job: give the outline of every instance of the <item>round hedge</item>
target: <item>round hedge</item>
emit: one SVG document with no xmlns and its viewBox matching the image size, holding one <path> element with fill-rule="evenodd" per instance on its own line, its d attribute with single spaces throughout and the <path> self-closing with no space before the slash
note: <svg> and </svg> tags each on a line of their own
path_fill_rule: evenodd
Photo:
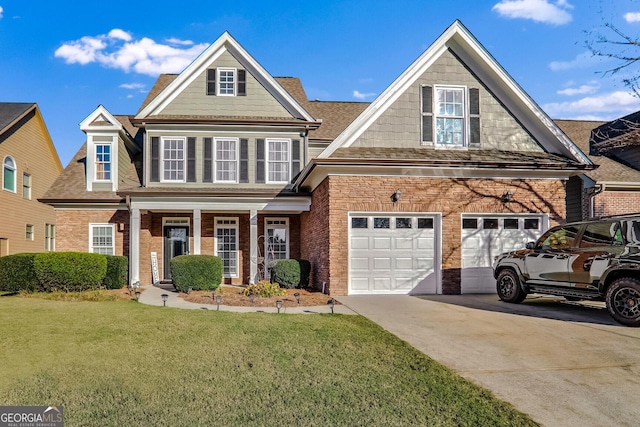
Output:
<svg viewBox="0 0 640 427">
<path fill-rule="evenodd" d="M 180 255 L 172 259 L 170 265 L 171 277 L 176 290 L 183 292 L 187 292 L 189 288 L 196 290 L 216 290 L 222 281 L 223 263 L 220 257 L 209 255 Z"/>
</svg>

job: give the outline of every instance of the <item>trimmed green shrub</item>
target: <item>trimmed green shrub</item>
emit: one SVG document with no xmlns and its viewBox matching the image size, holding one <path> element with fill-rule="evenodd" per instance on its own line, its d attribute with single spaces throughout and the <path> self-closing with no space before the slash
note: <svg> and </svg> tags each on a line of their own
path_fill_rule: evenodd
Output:
<svg viewBox="0 0 640 427">
<path fill-rule="evenodd" d="M 279 284 L 274 282 L 270 282 L 267 280 L 262 280 L 254 284 L 250 284 L 243 290 L 243 294 L 246 296 L 252 295 L 266 298 L 274 296 L 281 296 L 286 294 L 285 290 L 280 288 Z"/>
<path fill-rule="evenodd" d="M 171 276 L 174 286 L 179 292 L 187 292 L 189 288 L 196 290 L 213 290 L 219 287 L 222 280 L 223 263 L 220 257 L 209 255 L 182 255 L 172 258 L 170 265 Z"/>
<path fill-rule="evenodd" d="M 34 261 L 34 265 L 37 277 L 40 284 L 45 291 L 80 291 L 100 288 L 105 277 L 107 268 L 107 258 L 103 255 L 94 253 L 74 252 L 50 252 L 36 254 Z"/>
<path fill-rule="evenodd" d="M 128 258 L 124 256 L 117 256 L 105 255 L 107 262 L 106 274 L 103 280 L 102 285 L 107 289 L 119 289 L 125 286 L 128 280 Z"/>
<path fill-rule="evenodd" d="M 271 280 L 280 284 L 281 287 L 286 288 L 300 288 L 307 287 L 309 282 L 310 266 L 310 262 L 306 260 L 288 259 L 282 259 L 274 262 L 270 269 Z"/>
<path fill-rule="evenodd" d="M 18 291 L 35 292 L 41 290 L 39 285 L 34 266 L 34 258 L 36 254 L 32 253 L 25 253 L 21 254 L 8 255 L 0 258 L 0 291 L 11 292 L 20 292 Z"/>
</svg>

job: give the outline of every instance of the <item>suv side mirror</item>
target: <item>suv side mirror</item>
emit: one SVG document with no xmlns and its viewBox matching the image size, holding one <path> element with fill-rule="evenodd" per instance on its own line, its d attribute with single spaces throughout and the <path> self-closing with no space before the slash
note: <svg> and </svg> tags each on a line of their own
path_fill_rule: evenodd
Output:
<svg viewBox="0 0 640 427">
<path fill-rule="evenodd" d="M 525 247 L 527 248 L 525 249 L 531 250 L 535 249 L 536 245 L 536 243 L 534 242 L 528 242 Z"/>
</svg>

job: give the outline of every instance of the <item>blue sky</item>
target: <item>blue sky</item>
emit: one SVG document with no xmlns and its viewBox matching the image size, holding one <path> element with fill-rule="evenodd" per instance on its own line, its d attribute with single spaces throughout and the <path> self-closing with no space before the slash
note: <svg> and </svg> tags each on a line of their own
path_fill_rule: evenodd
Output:
<svg viewBox="0 0 640 427">
<path fill-rule="evenodd" d="M 310 99 L 350 101 L 372 101 L 456 19 L 460 19 L 494 57 L 552 118 L 599 119 L 610 120 L 640 109 L 640 102 L 622 83 L 625 73 L 640 72 L 638 66 L 609 77 L 601 75 L 614 64 L 590 56 L 585 44 L 587 31 L 601 28 L 604 22 L 612 22 L 632 37 L 640 32 L 640 3 L 630 0 L 485 0 L 460 1 L 404 0 L 389 1 L 361 0 L 202 2 L 130 1 L 66 2 L 0 0 L 0 102 L 38 102 L 62 162 L 65 166 L 85 140 L 78 124 L 101 103 L 113 114 L 134 114 L 160 72 L 180 72 L 195 56 L 227 30 L 274 76 L 300 76 Z"/>
</svg>

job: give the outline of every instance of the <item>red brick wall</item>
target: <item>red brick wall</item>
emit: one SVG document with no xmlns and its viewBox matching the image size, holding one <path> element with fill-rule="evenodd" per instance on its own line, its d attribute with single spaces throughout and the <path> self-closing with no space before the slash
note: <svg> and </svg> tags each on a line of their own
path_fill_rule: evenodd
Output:
<svg viewBox="0 0 640 427">
<path fill-rule="evenodd" d="M 563 182 L 552 180 L 445 179 L 410 177 L 365 177 L 329 176 L 313 193 L 311 212 L 302 214 L 302 256 L 313 262 L 313 282 L 316 286 L 323 281 L 327 281 L 331 294 L 344 296 L 348 291 L 348 213 L 353 211 L 372 212 L 425 212 L 442 213 L 442 244 L 443 294 L 460 294 L 461 240 L 461 213 L 549 213 L 551 225 L 562 222 L 565 215 L 565 192 Z M 499 198 L 507 191 L 513 192 L 513 202 L 503 203 Z M 389 197 L 397 190 L 402 190 L 401 200 L 394 204 Z"/>
<path fill-rule="evenodd" d="M 610 215 L 615 215 L 640 212 L 640 192 L 616 191 L 606 191 L 595 196 L 593 201 L 594 205 L 595 217 Z"/>
<path fill-rule="evenodd" d="M 129 212 L 126 210 L 56 210 L 56 251 L 60 252 L 69 251 L 89 252 L 89 223 L 104 223 L 115 224 L 115 255 L 121 255 L 128 256 L 129 252 Z"/>
</svg>

